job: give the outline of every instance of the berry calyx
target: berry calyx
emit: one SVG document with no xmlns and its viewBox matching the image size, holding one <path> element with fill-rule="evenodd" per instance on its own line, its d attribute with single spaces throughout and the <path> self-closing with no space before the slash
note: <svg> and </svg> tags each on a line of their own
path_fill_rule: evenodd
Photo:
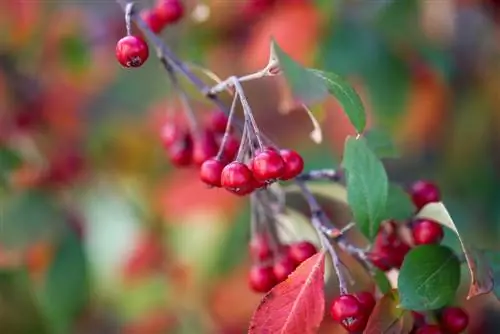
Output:
<svg viewBox="0 0 500 334">
<path fill-rule="evenodd" d="M 270 259 L 272 255 L 272 251 L 269 244 L 267 234 L 258 234 L 253 237 L 249 244 L 250 252 L 252 258 L 260 261 L 264 261 Z"/>
<path fill-rule="evenodd" d="M 155 9 L 156 13 L 161 20 L 166 24 L 170 24 L 174 23 L 178 21 L 183 17 L 184 13 L 184 8 L 182 2 L 179 0 L 159 0 Z"/>
<path fill-rule="evenodd" d="M 280 179 L 283 180 L 289 180 L 294 178 L 300 174 L 303 170 L 304 166 L 304 162 L 302 157 L 295 150 L 284 149 L 280 151 L 281 158 L 284 162 L 284 171 Z"/>
<path fill-rule="evenodd" d="M 440 316 L 440 321 L 441 325 L 448 333 L 453 334 L 457 334 L 463 332 L 467 327 L 469 323 L 469 319 L 468 315 L 462 308 L 456 307 L 448 307 L 443 309 Z"/>
<path fill-rule="evenodd" d="M 119 62 L 123 67 L 130 68 L 140 67 L 145 63 L 149 56 L 149 48 L 146 42 L 142 38 L 138 36 L 131 35 L 124 37 L 117 42 L 116 49 L 116 57 Z"/>
<path fill-rule="evenodd" d="M 362 291 L 362 292 L 355 293 L 354 295 L 358 300 L 362 307 L 365 313 L 366 314 L 370 314 L 375 306 L 376 305 L 376 301 L 372 293 L 366 291 Z"/>
<path fill-rule="evenodd" d="M 442 226 L 438 223 L 430 219 L 418 219 L 413 222 L 412 229 L 412 234 L 414 241 L 416 245 L 433 244 L 439 244 L 442 240 L 444 236 L 444 232 Z"/>
<path fill-rule="evenodd" d="M 425 325 L 419 328 L 418 328 L 415 334 L 444 334 L 440 327 L 436 325 Z"/>
<path fill-rule="evenodd" d="M 252 290 L 256 292 L 263 293 L 267 292 L 274 287 L 277 283 L 273 273 L 273 268 L 270 266 L 263 266 L 257 265 L 259 266 L 254 266 L 250 269 L 249 278 L 249 285 Z"/>
<path fill-rule="evenodd" d="M 250 193 L 254 188 L 254 182 L 252 174 L 249 168 L 245 164 L 240 162 L 234 161 L 224 167 L 221 177 L 221 185 L 225 188 L 236 194 L 240 195 L 244 195 Z"/>
<path fill-rule="evenodd" d="M 201 166 L 201 164 L 212 157 L 216 155 L 218 150 L 213 133 L 213 132 L 209 131 L 205 131 L 197 137 L 194 143 L 193 148 L 193 161 L 196 165 Z"/>
<path fill-rule="evenodd" d="M 275 277 L 278 282 L 281 282 L 287 279 L 290 274 L 295 270 L 297 266 L 295 261 L 285 255 L 286 256 L 282 256 L 274 265 L 273 268 L 273 272 Z"/>
<path fill-rule="evenodd" d="M 414 204 L 418 209 L 420 209 L 429 203 L 435 202 L 439 202 L 441 197 L 439 189 L 436 185 L 428 181 L 423 180 L 419 180 L 412 185 L 410 189 L 410 193 Z"/>
<path fill-rule="evenodd" d="M 288 252 L 290 258 L 294 260 L 298 265 L 318 252 L 315 246 L 310 242 L 306 241 L 302 241 L 302 242 L 295 243 L 290 245 Z"/>
<path fill-rule="evenodd" d="M 225 165 L 222 161 L 213 158 L 207 160 L 203 162 L 200 168 L 200 179 L 205 183 L 210 186 L 217 187 L 221 187 L 221 179 L 222 171 Z"/>
<path fill-rule="evenodd" d="M 193 145 L 191 136 L 189 133 L 185 133 L 180 139 L 176 141 L 168 147 L 167 152 L 171 162 L 175 166 L 180 167 L 184 167 L 188 166 L 192 163 L 193 149 Z"/>
<path fill-rule="evenodd" d="M 282 176 L 285 170 L 285 164 L 279 153 L 277 151 L 270 149 L 265 149 L 256 155 L 252 160 L 252 170 L 254 178 L 259 181 L 269 181 L 273 180 L 278 179 Z"/>
</svg>

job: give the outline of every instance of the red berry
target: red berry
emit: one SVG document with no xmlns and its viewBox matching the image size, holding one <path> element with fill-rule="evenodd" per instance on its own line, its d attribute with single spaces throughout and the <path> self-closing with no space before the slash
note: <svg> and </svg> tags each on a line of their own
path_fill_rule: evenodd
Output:
<svg viewBox="0 0 500 334">
<path fill-rule="evenodd" d="M 294 178 L 300 174 L 303 170 L 304 166 L 304 162 L 302 157 L 295 151 L 286 149 L 284 149 L 279 152 L 285 164 L 285 168 L 282 177 L 281 175 L 281 180 L 289 180 Z"/>
<path fill-rule="evenodd" d="M 257 235 L 253 237 L 249 244 L 251 256 L 255 259 L 262 261 L 268 260 L 272 255 L 272 251 L 269 244 L 267 236 L 264 234 L 260 235 Z"/>
<path fill-rule="evenodd" d="M 444 334 L 440 327 L 436 325 L 425 325 L 417 329 L 417 330 L 415 334 Z"/>
<path fill-rule="evenodd" d="M 411 187 L 410 192 L 414 204 L 419 210 L 427 204 L 433 202 L 440 202 L 440 192 L 437 186 L 430 182 L 421 180 L 414 183 Z"/>
<path fill-rule="evenodd" d="M 442 310 L 440 317 L 441 326 L 450 334 L 457 334 L 463 332 L 467 327 L 469 323 L 469 319 L 468 315 L 462 308 L 456 307 L 449 307 Z"/>
<path fill-rule="evenodd" d="M 239 140 L 235 137 L 231 135 L 229 135 L 223 148 L 223 152 L 222 157 L 223 160 L 229 163 L 229 162 L 233 161 L 236 156 L 239 149 L 240 144 Z M 222 135 L 221 137 L 217 139 L 218 146 L 222 144 Z"/>
<path fill-rule="evenodd" d="M 303 262 L 307 259 L 315 254 L 316 254 L 317 250 L 315 246 L 311 243 L 307 241 L 304 241 L 296 243 L 290 245 L 289 252 L 289 256 L 298 264 L 302 263 Z"/>
<path fill-rule="evenodd" d="M 263 150 L 255 156 L 252 161 L 252 170 L 254 178 L 259 181 L 263 181 L 274 180 L 280 178 L 283 174 L 285 170 L 285 164 L 279 153 L 274 150 L 268 149 Z"/>
<path fill-rule="evenodd" d="M 357 298 L 361 305 L 363 309 L 367 315 L 371 313 L 376 304 L 375 298 L 374 297 L 372 293 L 365 291 L 361 292 L 358 292 L 353 295 Z"/>
<path fill-rule="evenodd" d="M 410 312 L 412 313 L 414 320 L 414 321 L 417 326 L 423 324 L 424 324 L 426 319 L 425 314 L 418 312 L 414 311 Z"/>
<path fill-rule="evenodd" d="M 126 36 L 119 40 L 116 46 L 116 57 L 119 62 L 123 66 L 127 68 L 135 67 L 139 67 L 143 65 L 149 57 L 149 49 L 147 44 L 141 37 L 132 35 L 130 36 Z"/>
<path fill-rule="evenodd" d="M 251 172 L 248 167 L 244 164 L 240 162 L 234 161 L 224 167 L 221 177 L 221 185 L 225 188 L 237 194 L 243 195 L 247 194 L 253 190 L 254 180 Z"/>
<path fill-rule="evenodd" d="M 404 260 L 404 258 L 410 249 L 410 246 L 399 237 L 397 230 L 397 224 L 391 220 L 390 222 L 383 224 L 380 229 L 375 240 L 373 249 L 369 256 L 373 264 L 381 270 L 386 271 L 392 268 L 400 268 Z"/>
<path fill-rule="evenodd" d="M 192 163 L 193 151 L 193 145 L 191 136 L 188 132 L 182 136 L 182 138 L 173 143 L 168 149 L 168 153 L 170 160 L 172 164 L 178 167 L 184 167 L 188 166 Z"/>
<path fill-rule="evenodd" d="M 205 183 L 210 186 L 217 187 L 221 187 L 221 177 L 222 171 L 225 165 L 222 161 L 221 161 L 214 158 L 206 160 L 201 166 L 200 169 L 200 179 Z"/>
<path fill-rule="evenodd" d="M 166 25 L 166 22 L 162 20 L 162 19 L 158 14 L 156 10 L 142 10 L 140 14 L 141 18 L 145 21 L 149 28 L 155 33 L 160 33 Z"/>
<path fill-rule="evenodd" d="M 412 234 L 414 241 L 416 245 L 433 244 L 439 244 L 442 240 L 444 236 L 444 232 L 442 226 L 438 223 L 430 219 L 418 219 L 413 222 L 412 229 Z"/>
<path fill-rule="evenodd" d="M 389 260 L 389 254 L 382 250 L 376 250 L 368 254 L 368 257 L 374 266 L 383 271 L 388 271 L 393 268 Z"/>
<path fill-rule="evenodd" d="M 356 297 L 352 295 L 343 295 L 336 298 L 331 306 L 330 313 L 333 319 L 341 324 L 347 331 L 351 332 L 355 332 L 362 331 L 366 326 L 368 319 L 368 314 L 364 311 L 363 307 Z"/>
<path fill-rule="evenodd" d="M 216 155 L 218 150 L 213 133 L 212 131 L 205 131 L 197 137 L 194 143 L 193 150 L 193 162 L 200 167 L 202 163 Z"/>
<path fill-rule="evenodd" d="M 167 148 L 169 147 L 179 139 L 182 135 L 182 130 L 177 125 L 173 123 L 167 122 L 162 127 L 160 131 L 160 138 L 164 147 Z"/>
<path fill-rule="evenodd" d="M 184 13 L 184 9 L 183 5 L 180 0 L 159 0 L 155 9 L 157 14 L 161 20 L 168 24 L 174 23 L 181 19 Z"/>
<path fill-rule="evenodd" d="M 249 278 L 249 284 L 252 290 L 256 292 L 260 292 L 263 293 L 267 292 L 274 287 L 277 283 L 273 273 L 273 268 L 270 266 L 254 266 L 250 269 Z"/>
<path fill-rule="evenodd" d="M 281 282 L 287 279 L 290 274 L 295 270 L 297 266 L 295 261 L 285 255 L 286 256 L 283 256 L 274 264 L 273 269 L 274 275 L 278 282 Z"/>
<path fill-rule="evenodd" d="M 210 121 L 209 121 L 211 129 L 215 132 L 220 133 L 225 133 L 225 131 L 227 126 L 228 118 L 225 113 L 218 111 L 211 113 Z"/>
</svg>

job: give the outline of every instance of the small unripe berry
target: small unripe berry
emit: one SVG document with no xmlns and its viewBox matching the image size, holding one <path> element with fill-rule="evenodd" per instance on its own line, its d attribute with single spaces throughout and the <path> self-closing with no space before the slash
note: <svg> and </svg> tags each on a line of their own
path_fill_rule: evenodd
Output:
<svg viewBox="0 0 500 334">
<path fill-rule="evenodd" d="M 469 323 L 469 319 L 468 315 L 462 308 L 456 307 L 449 307 L 442 310 L 440 317 L 440 321 L 441 325 L 448 333 L 453 334 L 457 334 L 463 332 L 467 327 Z"/>
<path fill-rule="evenodd" d="M 285 166 L 284 162 L 279 153 L 274 150 L 266 149 L 258 153 L 252 160 L 252 171 L 255 179 L 259 181 L 265 181 L 279 179 L 283 174 L 285 170 Z"/>
<path fill-rule="evenodd" d="M 234 161 L 223 168 L 221 179 L 221 185 L 225 188 L 236 194 L 243 195 L 247 194 L 253 190 L 253 184 L 254 182 L 252 174 L 249 168 L 244 164 L 240 162 Z"/>
<path fill-rule="evenodd" d="M 273 268 L 273 272 L 275 277 L 278 282 L 281 282 L 287 279 L 290 274 L 296 269 L 296 262 L 291 259 L 287 255 L 283 256 L 274 264 Z"/>
<path fill-rule="evenodd" d="M 304 166 L 304 162 L 302 157 L 296 151 L 285 149 L 280 150 L 280 155 L 284 162 L 284 171 L 280 179 L 283 180 L 289 180 L 294 178 L 300 174 L 303 170 Z"/>
<path fill-rule="evenodd" d="M 427 181 L 421 180 L 414 183 L 411 187 L 410 192 L 414 205 L 419 209 L 420 209 L 429 203 L 436 202 L 440 202 L 440 191 L 436 185 Z"/>
<path fill-rule="evenodd" d="M 156 13 L 160 18 L 163 21 L 167 24 L 171 24 L 176 22 L 181 19 L 184 14 L 184 8 L 182 2 L 179 0 L 159 0 L 155 8 Z"/>
<path fill-rule="evenodd" d="M 263 293 L 267 292 L 273 288 L 277 283 L 273 273 L 273 268 L 270 266 L 254 266 L 250 269 L 249 278 L 249 285 L 252 290 L 256 292 Z"/>
<path fill-rule="evenodd" d="M 217 187 L 221 187 L 221 179 L 222 171 L 225 165 L 222 161 L 221 161 L 214 158 L 206 160 L 201 166 L 200 169 L 200 179 L 205 183 L 210 186 Z"/>
<path fill-rule="evenodd" d="M 307 241 L 304 241 L 296 243 L 290 245 L 289 250 L 288 252 L 290 257 L 298 264 L 302 263 L 303 262 L 307 259 L 315 254 L 316 254 L 317 250 L 315 246 L 311 243 Z"/>
<path fill-rule="evenodd" d="M 116 46 L 116 57 L 120 64 L 126 68 L 139 67 L 145 63 L 149 56 L 149 48 L 147 44 L 141 37 L 137 36 L 129 35 L 131 36 L 126 36 L 119 40 Z"/>
<path fill-rule="evenodd" d="M 439 326 L 435 325 L 425 325 L 417 329 L 416 334 L 444 334 L 444 333 Z"/>
<path fill-rule="evenodd" d="M 416 245 L 433 244 L 439 244 L 442 240 L 444 236 L 444 232 L 442 226 L 438 223 L 430 219 L 418 219 L 413 222 L 412 229 L 412 234 L 414 241 Z"/>
</svg>

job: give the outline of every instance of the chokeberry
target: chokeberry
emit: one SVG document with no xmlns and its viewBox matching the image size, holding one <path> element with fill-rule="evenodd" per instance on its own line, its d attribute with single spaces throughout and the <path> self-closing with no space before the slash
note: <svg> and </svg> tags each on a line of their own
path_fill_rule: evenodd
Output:
<svg viewBox="0 0 500 334">
<path fill-rule="evenodd" d="M 228 135 L 226 142 L 224 144 L 222 156 L 221 159 L 228 163 L 232 161 L 236 156 L 240 146 L 240 143 L 238 139 L 232 135 Z M 220 137 L 216 140 L 219 146 L 222 144 L 222 136 L 218 136 Z"/>
<path fill-rule="evenodd" d="M 442 226 L 438 223 L 430 219 L 425 219 L 416 219 L 412 224 L 412 234 L 414 241 L 416 245 L 433 244 L 437 244 L 441 242 L 444 236 L 444 232 Z"/>
<path fill-rule="evenodd" d="M 249 168 L 245 164 L 240 162 L 234 161 L 225 166 L 222 172 L 221 179 L 221 185 L 225 188 L 236 194 L 243 195 L 247 194 L 253 190 L 254 182 L 252 174 Z"/>
<path fill-rule="evenodd" d="M 273 267 L 273 271 L 274 275 L 278 282 L 281 282 L 287 279 L 290 274 L 295 270 L 297 266 L 295 261 L 290 258 L 285 254 L 285 255 L 280 258 L 274 265 Z"/>
<path fill-rule="evenodd" d="M 141 17 L 146 23 L 151 30 L 152 31 L 157 34 L 161 32 L 166 25 L 166 23 L 158 14 L 156 10 L 152 9 L 148 9 L 141 11 L 140 15 Z"/>
<path fill-rule="evenodd" d="M 179 126 L 174 123 L 170 122 L 166 122 L 161 128 L 160 131 L 160 139 L 164 147 L 167 148 L 171 146 L 174 143 L 182 136 L 183 132 Z"/>
<path fill-rule="evenodd" d="M 372 293 L 365 291 L 361 291 L 363 292 L 358 292 L 353 295 L 358 299 L 360 303 L 366 314 L 370 314 L 374 308 L 376 304 L 375 298 L 374 297 Z"/>
<path fill-rule="evenodd" d="M 330 313 L 333 319 L 341 324 L 347 331 L 351 332 L 355 332 L 362 331 L 366 326 L 368 319 L 368 315 L 359 301 L 355 296 L 349 294 L 347 295 L 342 295 L 338 297 L 334 300 L 330 310 Z"/>
<path fill-rule="evenodd" d="M 249 286 L 253 291 L 263 293 L 267 292 L 273 288 L 277 283 L 273 273 L 273 268 L 270 266 L 256 265 L 258 266 L 254 266 L 250 269 L 249 278 Z"/>
<path fill-rule="evenodd" d="M 290 245 L 288 253 L 289 253 L 290 258 L 291 258 L 298 264 L 302 263 L 304 261 L 315 254 L 316 254 L 317 250 L 316 248 L 311 242 L 307 241 L 304 241 L 296 243 Z"/>
<path fill-rule="evenodd" d="M 221 187 L 221 179 L 222 171 L 225 166 L 223 162 L 215 158 L 211 158 L 203 162 L 200 168 L 200 179 L 205 183 L 210 186 L 217 187 Z"/>
<path fill-rule="evenodd" d="M 215 156 L 218 150 L 213 133 L 212 131 L 206 130 L 201 133 L 195 140 L 193 146 L 193 161 L 196 165 L 200 166 L 205 161 Z"/>
<path fill-rule="evenodd" d="M 228 118 L 226 114 L 217 110 L 210 115 L 209 123 L 212 130 L 217 133 L 225 133 L 226 128 L 227 126 Z"/>
<path fill-rule="evenodd" d="M 423 180 L 419 180 L 412 185 L 410 191 L 411 196 L 414 204 L 418 209 L 420 209 L 429 203 L 436 202 L 440 202 L 440 192 L 438 187 L 434 184 L 428 181 Z"/>
<path fill-rule="evenodd" d="M 279 153 L 274 150 L 266 149 L 256 154 L 256 155 L 252 160 L 252 170 L 254 178 L 259 181 L 269 181 L 273 180 L 278 179 L 282 176 L 285 170 L 285 164 Z"/>
<path fill-rule="evenodd" d="M 193 145 L 191 136 L 189 133 L 185 133 L 182 137 L 177 140 L 167 148 L 167 152 L 171 162 L 175 166 L 180 167 L 184 167 L 188 166 L 192 163 L 193 149 Z"/>
<path fill-rule="evenodd" d="M 126 36 L 119 40 L 116 46 L 116 57 L 120 64 L 126 68 L 139 67 L 145 63 L 149 56 L 149 48 L 146 42 L 139 36 L 130 35 Z"/>
<path fill-rule="evenodd" d="M 171 24 L 176 22 L 181 19 L 184 14 L 184 8 L 182 2 L 179 0 L 159 0 L 155 8 L 156 13 L 161 19 L 166 24 Z"/>
<path fill-rule="evenodd" d="M 467 327 L 469 323 L 469 319 L 468 315 L 462 308 L 456 307 L 448 307 L 443 309 L 440 315 L 440 321 L 441 325 L 448 333 L 453 334 L 457 334 L 463 332 Z"/>
<path fill-rule="evenodd" d="M 440 327 L 437 325 L 431 325 L 427 324 L 417 329 L 416 334 L 444 334 Z"/>
<path fill-rule="evenodd" d="M 380 269 L 386 271 L 392 268 L 400 268 L 406 255 L 410 249 L 410 246 L 400 238 L 397 231 L 399 226 L 393 221 L 389 221 L 381 226 L 375 240 L 373 249 L 369 256 L 372 263 Z"/>
<path fill-rule="evenodd" d="M 264 261 L 270 259 L 272 256 L 272 251 L 269 244 L 268 238 L 266 234 L 256 234 L 252 239 L 249 245 L 251 257 L 259 261 Z"/>
<path fill-rule="evenodd" d="M 280 152 L 281 157 L 283 160 L 285 165 L 284 167 L 284 171 L 280 179 L 283 180 L 289 180 L 294 178 L 300 174 L 303 170 L 304 166 L 304 162 L 302 157 L 296 151 L 287 149 L 281 149 Z"/>
</svg>

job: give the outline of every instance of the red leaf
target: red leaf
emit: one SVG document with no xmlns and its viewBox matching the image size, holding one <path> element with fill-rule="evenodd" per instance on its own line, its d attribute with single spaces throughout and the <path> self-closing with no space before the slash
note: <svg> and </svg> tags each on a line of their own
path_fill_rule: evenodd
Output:
<svg viewBox="0 0 500 334">
<path fill-rule="evenodd" d="M 392 290 L 382 297 L 377 303 L 370 317 L 366 328 L 363 334 L 405 334 L 410 333 L 413 327 L 413 319 L 410 313 L 406 310 L 399 308 L 399 298 L 397 290 Z"/>
<path fill-rule="evenodd" d="M 324 315 L 325 302 L 324 297 L 324 290 L 325 252 L 319 252 L 305 261 L 284 281 L 276 286 L 269 292 L 265 295 L 253 316 L 250 325 L 248 334 L 276 334 L 280 333 L 293 334 L 311 334 L 316 333 Z"/>
</svg>

